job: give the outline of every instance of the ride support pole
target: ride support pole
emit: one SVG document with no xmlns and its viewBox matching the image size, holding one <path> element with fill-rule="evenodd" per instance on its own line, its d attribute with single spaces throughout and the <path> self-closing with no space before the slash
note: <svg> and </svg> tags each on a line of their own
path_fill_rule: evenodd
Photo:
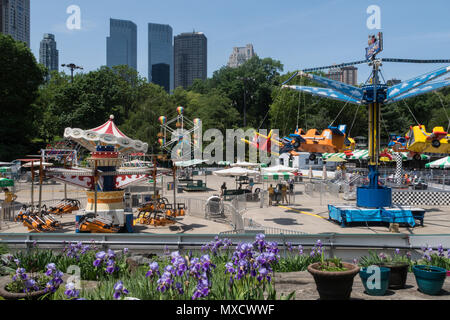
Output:
<svg viewBox="0 0 450 320">
<path fill-rule="evenodd" d="M 31 181 L 32 179 L 31 184 L 31 206 L 35 205 L 34 204 L 34 177 L 35 179 L 34 170 L 34 161 L 31 161 Z"/>
</svg>

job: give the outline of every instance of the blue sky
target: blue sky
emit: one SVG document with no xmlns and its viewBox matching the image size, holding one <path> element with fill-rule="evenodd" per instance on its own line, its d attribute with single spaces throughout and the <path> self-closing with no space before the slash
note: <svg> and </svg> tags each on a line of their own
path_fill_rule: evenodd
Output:
<svg viewBox="0 0 450 320">
<path fill-rule="evenodd" d="M 208 40 L 208 76 L 226 64 L 234 46 L 244 46 L 248 43 L 252 43 L 257 54 L 261 57 L 269 57 L 282 61 L 285 72 L 305 68 L 364 59 L 367 35 L 378 30 L 368 30 L 366 24 L 368 16 L 366 10 L 369 5 L 375 4 L 381 6 L 381 30 L 384 34 L 385 50 L 380 57 L 430 59 L 450 59 L 450 0 L 419 1 L 405 0 L 324 0 L 317 1 L 295 0 L 229 0 L 225 1 L 211 0 L 66 0 L 31 0 L 31 48 L 37 58 L 39 53 L 39 43 L 45 33 L 55 34 L 60 56 L 60 64 L 73 62 L 84 67 L 87 72 L 106 64 L 106 38 L 109 34 L 109 18 L 132 20 L 138 26 L 138 72 L 147 78 L 147 22 L 171 24 L 175 35 L 193 30 L 204 32 Z M 434 69 L 440 65 L 401 64 L 386 63 L 383 69 L 385 79 L 396 78 L 404 80 Z M 67 15 L 66 10 L 69 5 L 78 5 L 81 9 L 82 29 L 71 31 L 66 28 Z M 368 75 L 369 67 L 360 65 L 358 82 L 364 82 Z"/>
</svg>

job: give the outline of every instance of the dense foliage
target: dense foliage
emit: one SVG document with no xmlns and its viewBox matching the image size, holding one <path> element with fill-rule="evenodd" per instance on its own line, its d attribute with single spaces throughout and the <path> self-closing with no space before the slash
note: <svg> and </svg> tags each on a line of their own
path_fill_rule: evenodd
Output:
<svg viewBox="0 0 450 320">
<path fill-rule="evenodd" d="M 308 129 L 315 128 L 320 130 L 332 124 L 347 124 L 353 137 L 367 135 L 367 108 L 321 98 L 281 88 L 281 84 L 291 76 L 291 71 L 284 74 L 282 62 L 268 58 L 254 57 L 238 68 L 223 67 L 215 72 L 212 77 L 204 81 L 196 80 L 190 88 L 178 88 L 170 95 L 160 87 L 149 83 L 134 70 L 122 65 L 112 68 L 102 67 L 92 72 L 75 74 L 73 81 L 65 72 L 51 74 L 51 81 L 44 82 L 46 71 L 36 61 L 29 48 L 8 36 L 0 35 L 0 105 L 2 113 L 0 120 L 0 157 L 1 161 L 12 160 L 27 154 L 35 154 L 39 148 L 47 144 L 60 140 L 66 127 L 93 128 L 105 122 L 110 114 L 114 114 L 116 124 L 130 137 L 147 142 L 150 147 L 148 152 L 157 151 L 157 133 L 159 129 L 158 117 L 164 115 L 169 119 L 176 115 L 176 106 L 183 106 L 187 117 L 203 119 L 203 132 L 212 127 L 221 130 L 244 127 L 244 106 L 246 111 L 246 128 L 279 129 L 282 135 L 292 133 L 297 126 Z M 450 88 L 436 93 L 432 93 L 383 107 L 382 114 L 382 138 L 386 139 L 389 133 L 405 134 L 409 127 L 416 124 L 415 118 L 430 130 L 435 126 L 442 126 L 447 130 L 450 98 Z M 315 85 L 307 79 L 294 78 L 290 84 Z"/>
</svg>

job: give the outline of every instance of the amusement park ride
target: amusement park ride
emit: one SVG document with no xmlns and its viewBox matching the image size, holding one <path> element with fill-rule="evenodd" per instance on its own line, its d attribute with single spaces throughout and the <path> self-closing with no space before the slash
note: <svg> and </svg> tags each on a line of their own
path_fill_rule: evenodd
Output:
<svg viewBox="0 0 450 320">
<path fill-rule="evenodd" d="M 366 50 L 366 60 L 359 61 L 337 65 L 306 69 L 297 72 L 283 84 L 283 87 L 322 97 L 354 104 L 368 106 L 369 120 L 369 185 L 357 188 L 357 207 L 362 208 L 374 208 L 381 211 L 392 206 L 392 194 L 391 189 L 380 185 L 378 168 L 380 157 L 380 123 L 381 105 L 389 104 L 450 86 L 450 80 L 432 81 L 450 72 L 450 66 L 444 67 L 390 87 L 380 82 L 380 68 L 384 62 L 425 63 L 450 63 L 450 60 L 425 60 L 376 58 L 383 49 L 383 36 L 381 32 L 375 37 L 369 36 L 369 46 Z M 367 63 L 372 69 L 370 81 L 360 88 L 319 76 L 313 73 L 306 73 L 333 68 L 360 64 Z M 293 85 L 286 85 L 296 76 L 306 77 L 327 88 Z M 441 131 L 431 135 L 427 135 L 427 143 L 436 145 L 447 137 Z M 412 145 L 418 138 L 418 131 L 414 129 L 412 134 L 408 135 L 408 143 Z"/>
<path fill-rule="evenodd" d="M 351 151 L 355 149 L 355 141 L 346 135 L 346 125 L 340 125 L 336 128 L 331 126 L 319 133 L 317 129 L 311 129 L 306 132 L 301 128 L 296 130 L 294 134 L 290 134 L 289 137 L 278 138 L 274 135 L 273 130 L 269 132 L 268 137 L 256 132 L 253 141 L 242 139 L 243 142 L 260 150 L 277 155 L 285 153 L 288 153 L 293 156 L 298 156 L 300 151 L 310 153 L 309 160 L 314 161 L 318 154 Z M 279 153 L 272 151 L 272 145 L 278 145 Z"/>
</svg>

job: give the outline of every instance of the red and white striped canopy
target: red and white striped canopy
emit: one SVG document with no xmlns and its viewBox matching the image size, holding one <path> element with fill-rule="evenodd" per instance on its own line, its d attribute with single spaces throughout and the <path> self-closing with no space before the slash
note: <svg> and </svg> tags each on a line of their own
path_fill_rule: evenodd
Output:
<svg viewBox="0 0 450 320">
<path fill-rule="evenodd" d="M 123 137 L 128 138 L 126 135 L 121 132 L 115 124 L 113 120 L 114 120 L 114 116 L 112 115 L 111 115 L 109 120 L 104 124 L 96 128 L 88 130 L 93 131 L 98 133 L 101 134 L 108 134 L 113 135 L 117 137 Z"/>
<path fill-rule="evenodd" d="M 96 145 L 114 145 L 120 153 L 126 153 L 141 152 L 146 153 L 148 149 L 148 144 L 138 140 L 133 140 L 128 137 L 118 129 L 114 122 L 114 117 L 112 114 L 109 120 L 104 124 L 96 128 L 88 130 L 84 130 L 77 128 L 65 128 L 64 137 L 75 141 L 92 152 L 96 150 Z"/>
</svg>

